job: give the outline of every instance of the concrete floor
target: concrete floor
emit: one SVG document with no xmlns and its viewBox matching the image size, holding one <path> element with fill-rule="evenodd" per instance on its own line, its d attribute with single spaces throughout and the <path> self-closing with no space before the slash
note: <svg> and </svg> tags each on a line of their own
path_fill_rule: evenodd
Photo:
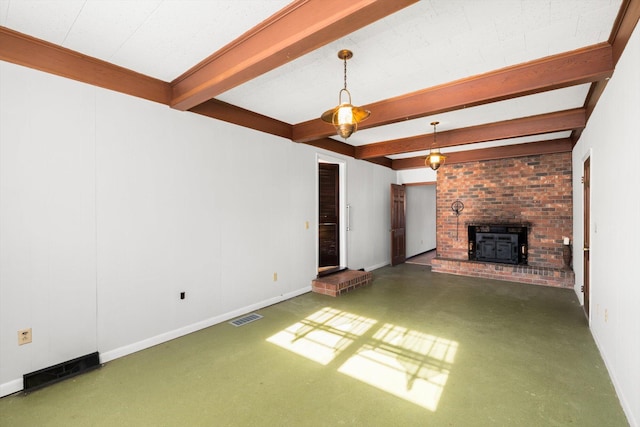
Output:
<svg viewBox="0 0 640 427">
<path fill-rule="evenodd" d="M 373 284 L 336 298 L 310 293 L 258 311 L 264 318 L 240 327 L 224 323 L 108 363 L 100 369 L 25 395 L 21 393 L 0 399 L 0 426 L 367 426 L 624 426 L 628 425 L 576 297 L 570 290 L 431 273 L 429 267 L 406 264 L 375 270 Z"/>
<path fill-rule="evenodd" d="M 416 255 L 407 259 L 405 263 L 411 264 L 415 264 L 431 266 L 431 261 L 436 255 L 436 250 L 434 249 L 429 251 Z"/>
</svg>

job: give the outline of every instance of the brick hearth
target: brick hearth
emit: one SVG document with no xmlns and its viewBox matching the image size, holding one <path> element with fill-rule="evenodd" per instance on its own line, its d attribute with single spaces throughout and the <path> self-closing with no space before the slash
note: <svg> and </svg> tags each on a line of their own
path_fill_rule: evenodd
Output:
<svg viewBox="0 0 640 427">
<path fill-rule="evenodd" d="M 545 267 L 538 267 L 523 265 L 513 265 L 460 260 L 436 258 L 432 261 L 432 271 L 460 275 L 510 281 L 540 285 L 568 288 L 572 288 L 575 280 L 574 271 L 564 268 L 560 269 Z"/>
</svg>

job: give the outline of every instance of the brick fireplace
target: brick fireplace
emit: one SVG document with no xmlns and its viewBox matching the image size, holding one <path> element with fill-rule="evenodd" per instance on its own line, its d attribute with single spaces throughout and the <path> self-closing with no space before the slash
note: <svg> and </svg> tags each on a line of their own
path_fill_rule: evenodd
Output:
<svg viewBox="0 0 640 427">
<path fill-rule="evenodd" d="M 571 152 L 443 165 L 438 171 L 436 195 L 437 207 L 437 256 L 432 262 L 432 271 L 560 287 L 572 287 L 574 283 L 574 271 L 563 260 L 563 237 L 569 237 L 572 241 L 572 175 Z M 526 227 L 526 258 L 511 263 L 486 257 L 487 261 L 471 256 L 469 238 L 476 229 L 486 233 L 485 241 L 494 238 L 492 230 L 514 230 L 514 227 Z M 457 218 L 451 206 L 457 199 L 464 203 L 464 209 Z M 472 228 L 477 226 L 494 228 Z"/>
</svg>

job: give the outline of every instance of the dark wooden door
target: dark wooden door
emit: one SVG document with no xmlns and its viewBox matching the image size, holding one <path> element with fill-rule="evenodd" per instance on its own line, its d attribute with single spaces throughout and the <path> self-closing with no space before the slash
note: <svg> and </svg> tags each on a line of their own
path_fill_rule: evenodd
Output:
<svg viewBox="0 0 640 427">
<path fill-rule="evenodd" d="M 339 164 L 319 163 L 319 264 L 319 268 L 328 267 L 336 267 L 340 265 L 339 218 Z"/>
<path fill-rule="evenodd" d="M 399 185 L 391 184 L 391 265 L 397 265 L 405 262 L 406 258 L 406 241 L 405 218 L 405 186 Z"/>
<path fill-rule="evenodd" d="M 590 273 L 589 275 L 590 269 L 590 158 L 587 158 L 584 163 L 583 186 L 583 201 L 584 199 L 583 216 L 584 243 L 583 250 L 583 294 L 584 308 L 587 319 L 589 319 L 590 311 Z"/>
</svg>

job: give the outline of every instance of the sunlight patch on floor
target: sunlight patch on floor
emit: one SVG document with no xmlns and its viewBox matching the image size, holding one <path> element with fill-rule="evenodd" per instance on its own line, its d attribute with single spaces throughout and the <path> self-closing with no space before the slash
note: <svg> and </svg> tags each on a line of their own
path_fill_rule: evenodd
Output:
<svg viewBox="0 0 640 427">
<path fill-rule="evenodd" d="M 374 339 L 359 348 L 338 370 L 340 372 L 432 411 L 436 410 L 450 371 L 458 346 L 457 342 L 397 326 L 386 324 L 374 334 Z"/>
<path fill-rule="evenodd" d="M 321 364 L 325 365 L 329 363 L 338 355 L 358 338 L 368 331 L 376 322 L 375 320 L 331 308 L 325 307 L 304 319 L 290 326 L 267 339 L 267 341 Z"/>
<path fill-rule="evenodd" d="M 326 366 L 350 346 L 354 346 L 355 352 L 338 368 L 339 372 L 432 411 L 436 411 L 458 349 L 458 342 L 388 323 L 376 329 L 371 328 L 377 324 L 376 320 L 328 307 L 326 307 L 268 338 L 267 341 Z"/>
</svg>

